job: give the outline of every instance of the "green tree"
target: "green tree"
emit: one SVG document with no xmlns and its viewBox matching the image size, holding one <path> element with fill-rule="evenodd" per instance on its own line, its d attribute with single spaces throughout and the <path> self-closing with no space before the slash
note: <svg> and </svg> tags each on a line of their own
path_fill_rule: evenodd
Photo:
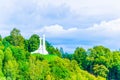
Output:
<svg viewBox="0 0 120 80">
<path fill-rule="evenodd" d="M 109 71 L 108 78 L 109 80 L 112 79 L 119 80 L 120 78 L 119 74 L 120 76 L 120 52 L 118 51 L 113 51 L 111 55 L 112 56 L 111 59 L 111 66 L 109 67 Z"/>
<path fill-rule="evenodd" d="M 85 50 L 85 49 L 77 47 L 75 51 L 74 52 L 73 57 L 78 63 L 81 68 L 85 69 L 86 67 L 86 60 L 87 54 Z"/>
<path fill-rule="evenodd" d="M 29 40 L 25 39 L 24 42 L 24 46 L 25 44 L 24 48 L 27 52 L 29 49 L 28 45 L 29 47 Z"/>
<path fill-rule="evenodd" d="M 27 60 L 26 59 L 27 52 L 23 49 L 19 47 L 17 47 L 11 46 L 12 53 L 14 57 L 17 61 L 21 60 L 25 61 L 23 60 Z"/>
<path fill-rule="evenodd" d="M 93 73 L 93 66 L 97 64 L 102 65 L 103 65 L 108 68 L 111 66 L 111 51 L 109 49 L 102 46 L 95 46 L 95 47 L 88 49 L 87 54 L 88 54 L 87 59 L 88 64 L 87 69 L 89 72 Z"/>
<path fill-rule="evenodd" d="M 49 54 L 58 55 L 56 56 L 62 57 L 62 55 L 59 49 L 58 48 L 54 48 L 50 43 L 46 41 L 46 48 Z"/>
<path fill-rule="evenodd" d="M 29 69 L 28 74 L 30 79 L 28 80 L 45 80 L 47 74 L 48 75 L 50 72 L 49 65 L 47 61 L 43 60 L 44 61 L 40 61 L 40 60 L 35 57 L 37 56 L 30 56 L 29 63 L 29 67 L 28 71 Z"/>
<path fill-rule="evenodd" d="M 46 48 L 49 54 L 56 54 L 54 52 L 55 48 L 47 41 L 46 42 Z"/>
<path fill-rule="evenodd" d="M 94 65 L 93 70 L 94 70 L 94 74 L 97 76 L 101 76 L 106 78 L 107 76 L 109 71 L 108 68 L 107 69 L 104 65 L 100 65 L 96 64 L 98 65 Z"/>
<path fill-rule="evenodd" d="M 56 55 L 59 55 L 57 56 L 62 57 L 62 55 L 59 49 L 57 47 L 55 50 Z"/>
<path fill-rule="evenodd" d="M 38 49 L 39 47 L 40 41 L 39 40 L 39 36 L 37 34 L 33 34 L 30 38 L 29 40 L 28 51 L 31 52 L 32 52 Z"/>
<path fill-rule="evenodd" d="M 19 74 L 19 75 L 16 80 L 29 80 L 29 74 L 28 76 L 29 69 L 30 65 L 29 67 L 29 62 L 28 61 L 24 61 L 20 60 L 19 62 L 18 60 L 19 68 L 18 66 Z"/>
<path fill-rule="evenodd" d="M 2 65 L 3 65 L 2 61 L 4 60 L 4 54 L 2 50 L 0 50 L 0 69 L 2 69 Z"/>
<path fill-rule="evenodd" d="M 0 50 L 4 50 L 4 46 L 1 40 L 0 42 Z"/>
<path fill-rule="evenodd" d="M 4 61 L 14 60 L 12 59 L 14 59 L 11 49 L 9 47 L 5 49 L 4 54 Z"/>
<path fill-rule="evenodd" d="M 60 58 L 56 58 L 51 64 L 51 72 L 56 79 L 62 79 L 66 80 L 64 79 L 69 78 L 70 74 L 69 75 L 69 70 L 66 68 L 67 64 L 65 61 Z"/>
<path fill-rule="evenodd" d="M 18 65 L 16 61 L 14 60 L 9 60 L 5 62 L 4 69 L 4 75 L 5 75 L 7 80 L 16 80 L 16 79 L 18 76 L 18 71 L 19 73 L 18 69 Z"/>
<path fill-rule="evenodd" d="M 65 53 L 63 55 L 62 53 L 62 58 L 66 58 L 70 60 L 74 59 L 73 58 L 73 54 Z"/>
<path fill-rule="evenodd" d="M 15 28 L 11 31 L 10 35 L 12 40 L 11 43 L 15 46 L 19 46 L 24 47 L 24 39 L 20 32 L 21 31 Z"/>
<path fill-rule="evenodd" d="M 3 67 L 4 54 L 2 50 L 0 50 L 0 79 L 5 77 L 4 76 L 4 75 L 2 71 Z"/>
<path fill-rule="evenodd" d="M 4 75 L 5 75 L 7 80 L 9 79 L 16 80 L 16 79 L 18 76 L 18 72 L 19 72 L 18 68 L 18 64 L 15 59 L 10 48 L 9 47 L 5 49 L 4 54 L 4 62 L 3 69 Z"/>
<path fill-rule="evenodd" d="M 22 35 L 20 34 L 20 30 L 19 30 L 15 28 L 10 32 L 10 36 L 5 37 L 4 39 L 14 46 L 19 46 L 23 48 L 24 48 L 24 39 Z"/>
</svg>

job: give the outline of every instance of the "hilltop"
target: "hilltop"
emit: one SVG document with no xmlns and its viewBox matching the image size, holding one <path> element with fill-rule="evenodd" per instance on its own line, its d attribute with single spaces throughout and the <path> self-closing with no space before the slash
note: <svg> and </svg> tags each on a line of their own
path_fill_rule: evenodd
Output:
<svg viewBox="0 0 120 80">
<path fill-rule="evenodd" d="M 21 35 L 19 30 L 15 28 L 11 31 L 10 35 L 3 38 L 0 35 L 0 79 L 5 80 L 50 80 L 107 80 L 112 80 L 110 79 L 118 80 L 120 79 L 119 74 L 120 76 L 120 51 L 111 51 L 110 49 L 103 46 L 94 46 L 94 47 L 87 50 L 81 47 L 77 47 L 74 52 L 73 54 L 66 53 L 61 49 L 56 48 L 53 46 L 47 41 L 46 42 L 46 48 L 49 54 L 47 55 L 43 55 L 38 53 L 34 54 L 32 54 L 30 53 L 38 49 L 40 43 L 39 40 L 39 36 L 36 34 L 30 35 L 32 36 L 28 39 L 26 39 Z"/>
</svg>

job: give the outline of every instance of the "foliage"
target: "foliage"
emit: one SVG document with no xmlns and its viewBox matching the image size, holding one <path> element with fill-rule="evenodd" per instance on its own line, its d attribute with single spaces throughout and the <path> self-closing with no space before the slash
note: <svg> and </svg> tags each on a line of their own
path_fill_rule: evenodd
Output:
<svg viewBox="0 0 120 80">
<path fill-rule="evenodd" d="M 31 52 L 32 52 L 38 49 L 40 43 L 39 42 L 39 36 L 37 34 L 33 34 L 30 38 L 28 44 L 28 51 Z"/>
<path fill-rule="evenodd" d="M 77 47 L 73 55 L 73 59 L 74 59 L 78 62 L 80 67 L 84 69 L 86 66 L 86 59 L 87 55 L 85 49 Z"/>
<path fill-rule="evenodd" d="M 24 48 L 24 39 L 22 35 L 21 35 L 19 30 L 15 28 L 10 32 L 10 35 L 4 38 L 4 39 L 14 46 L 19 46 L 23 48 Z"/>
<path fill-rule="evenodd" d="M 39 37 L 37 34 L 33 34 L 29 39 L 24 39 L 20 33 L 21 32 L 17 29 L 15 28 L 11 31 L 10 35 L 2 39 L 1 37 L 0 40 L 0 80 L 120 80 L 120 51 L 112 51 L 109 49 L 103 46 L 95 46 L 92 48 L 86 50 L 86 49 L 79 47 L 76 48 L 73 54 L 65 53 L 61 47 L 60 51 L 58 48 L 54 48 L 50 43 L 46 41 L 46 46 L 47 50 L 49 53 L 49 55 L 36 54 L 32 54 L 29 52 L 35 51 L 39 46 Z"/>
<path fill-rule="evenodd" d="M 16 60 L 8 60 L 7 62 L 6 60 L 4 67 L 3 72 L 4 70 L 4 74 L 6 77 L 6 79 L 15 80 L 16 80 L 16 79 L 18 75 L 18 71 L 19 73 L 18 68 L 18 62 L 17 64 Z"/>
<path fill-rule="evenodd" d="M 31 54 L 24 49 L 18 46 L 8 45 L 5 49 L 1 48 L 0 53 L 0 68 L 1 70 L 0 75 L 0 79 L 5 80 L 5 79 L 8 80 L 61 80 L 59 79 L 64 80 L 96 80 L 102 80 L 102 78 L 103 77 L 95 77 L 95 76 L 90 74 L 86 71 L 80 69 L 77 62 L 75 60 L 71 60 L 63 58 L 63 59 L 56 55 L 49 55 L 35 54 Z M 2 45 L 0 46 L 5 46 L 1 43 Z M 104 77 L 103 79 L 104 80 Z"/>
<path fill-rule="evenodd" d="M 62 57 L 62 55 L 59 49 L 58 48 L 54 48 L 50 43 L 46 41 L 46 48 L 49 54 L 58 55 L 56 56 Z"/>
<path fill-rule="evenodd" d="M 77 64 L 81 64 L 80 68 L 82 66 L 83 69 L 86 70 L 91 73 L 97 76 L 100 76 L 105 78 L 109 80 L 113 79 L 118 80 L 120 79 L 119 74 L 120 76 L 120 64 L 119 66 L 120 62 L 120 52 L 118 51 L 113 51 L 113 52 L 109 49 L 103 46 L 96 46 L 92 48 L 91 48 L 86 51 L 85 50 L 81 48 L 80 50 L 80 48 L 76 48 L 76 49 L 73 55 L 73 59 L 74 59 L 79 63 Z M 83 63 L 85 64 L 82 64 Z"/>
<path fill-rule="evenodd" d="M 103 65 L 97 65 L 99 64 L 95 65 L 94 65 L 93 69 L 94 71 L 94 75 L 95 73 L 98 77 L 98 75 L 103 77 L 107 77 L 107 73 L 110 71 Z"/>
<path fill-rule="evenodd" d="M 73 58 L 73 54 L 65 53 L 63 55 L 62 53 L 62 58 L 66 58 L 70 60 L 74 59 Z"/>
<path fill-rule="evenodd" d="M 55 55 L 44 55 L 44 59 L 48 61 L 48 62 L 53 61 L 57 58 L 59 57 Z"/>
</svg>

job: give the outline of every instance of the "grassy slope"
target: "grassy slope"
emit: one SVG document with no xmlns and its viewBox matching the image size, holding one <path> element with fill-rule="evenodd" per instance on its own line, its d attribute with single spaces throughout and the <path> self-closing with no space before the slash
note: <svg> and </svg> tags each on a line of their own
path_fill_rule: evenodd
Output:
<svg viewBox="0 0 120 80">
<path fill-rule="evenodd" d="M 48 62 L 53 61 L 57 58 L 59 57 L 55 55 L 44 55 L 44 57 L 47 61 L 48 59 Z"/>
</svg>

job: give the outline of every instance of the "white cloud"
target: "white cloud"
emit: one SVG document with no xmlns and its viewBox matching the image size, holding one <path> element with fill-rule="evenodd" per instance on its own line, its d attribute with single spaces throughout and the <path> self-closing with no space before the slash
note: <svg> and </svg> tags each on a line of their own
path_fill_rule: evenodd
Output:
<svg viewBox="0 0 120 80">
<path fill-rule="evenodd" d="M 73 15 L 78 17 L 81 18 L 81 16 L 87 17 L 92 16 L 92 17 L 94 16 L 101 17 L 105 16 L 104 17 L 108 16 L 113 18 L 117 18 L 120 17 L 120 4 L 119 6 L 120 1 L 118 0 L 98 0 L 100 1 L 96 0 L 58 0 L 60 1 L 56 0 L 23 0 L 19 1 L 13 0 L 1 0 L 0 3 L 0 17 L 1 21 L 0 19 L 1 23 L 3 18 L 4 19 L 6 20 L 10 18 L 11 17 L 16 16 L 17 13 L 21 13 L 27 16 L 28 14 L 30 17 L 29 12 L 30 10 L 33 11 L 33 14 L 38 15 L 39 13 L 39 17 L 42 12 L 43 14 L 43 11 L 48 10 L 48 8 L 52 6 L 57 8 L 57 7 L 61 6 L 65 6 L 69 8 L 72 14 Z M 25 17 L 24 15 L 23 17 Z M 33 17 L 35 17 L 34 15 Z M 19 15 L 20 17 L 20 14 Z"/>
<path fill-rule="evenodd" d="M 118 0 L 113 0 L 115 1 L 111 0 L 98 0 L 100 1 L 96 0 L 69 0 L 71 1 L 66 1 L 66 3 L 69 7 L 70 5 L 71 10 L 77 13 L 78 13 L 78 16 L 80 14 L 85 15 L 89 15 L 87 16 L 92 15 L 92 16 L 99 15 L 109 15 L 120 16 L 119 14 L 120 10 L 119 6 L 120 7 L 119 2 L 120 4 L 120 1 Z"/>
<path fill-rule="evenodd" d="M 118 38 L 120 35 L 120 19 L 115 19 L 117 20 L 113 20 L 106 22 L 107 21 L 103 21 L 99 24 L 94 24 L 94 26 L 87 29 L 89 31 L 95 32 L 96 37 L 97 36 L 99 36 L 103 37 L 101 36 L 106 37 L 111 39 L 114 38 L 112 39 L 116 38 L 120 39 Z"/>
<path fill-rule="evenodd" d="M 64 27 L 57 24 L 54 25 L 46 26 L 40 29 L 35 31 L 35 33 L 39 32 L 40 33 L 44 33 L 48 35 L 48 37 L 60 37 L 58 38 L 62 37 L 65 37 L 69 36 L 74 37 L 70 35 L 74 34 L 73 33 L 77 32 L 77 28 L 74 28 L 64 29 Z"/>
<path fill-rule="evenodd" d="M 47 37 L 51 39 L 51 40 L 56 38 L 56 40 L 60 39 L 59 40 L 57 47 L 58 46 L 65 44 L 63 43 L 68 41 L 65 41 L 67 39 L 68 40 L 69 44 L 74 44 L 75 47 L 76 47 L 75 45 L 84 46 L 82 47 L 88 46 L 86 47 L 90 46 L 88 47 L 92 46 L 90 47 L 97 45 L 103 45 L 111 48 L 112 49 L 119 48 L 120 46 L 119 39 L 120 41 L 119 35 L 120 37 L 120 19 L 116 19 L 116 20 L 107 21 L 103 21 L 99 24 L 95 24 L 91 27 L 82 29 L 83 28 L 74 28 L 76 27 L 65 29 L 64 27 L 57 24 L 55 25 L 46 26 L 40 29 L 41 30 L 37 30 L 34 32 L 41 33 L 45 33 Z M 62 46 L 65 47 L 67 46 Z M 54 39 L 53 41 L 55 41 Z"/>
<path fill-rule="evenodd" d="M 44 27 L 40 29 L 35 31 L 36 32 L 49 34 L 48 35 L 51 37 L 61 36 L 66 37 L 68 34 L 68 37 L 74 37 L 74 36 L 76 37 L 81 36 L 81 37 L 83 36 L 87 37 L 85 36 L 98 37 L 106 37 L 111 39 L 114 38 L 118 38 L 120 34 L 120 19 L 115 19 L 117 20 L 113 20 L 106 22 L 107 21 L 103 21 L 99 24 L 95 24 L 91 27 L 85 28 L 80 28 L 74 27 L 66 29 L 62 26 L 57 24 L 48 26 L 44 26 Z M 78 36 L 76 36 L 75 35 L 76 35 Z"/>
<path fill-rule="evenodd" d="M 40 26 L 41 26 L 53 24 L 67 25 L 68 26 L 63 26 L 68 28 L 70 25 L 78 27 L 85 27 L 86 24 L 88 28 L 90 23 L 91 24 L 96 23 L 97 20 L 100 21 L 105 19 L 106 20 L 118 18 L 120 17 L 120 9 L 119 0 L 102 0 L 98 1 L 94 0 L 57 0 L 20 0 L 22 1 L 16 0 L 1 0 L 0 3 L 0 24 L 13 24 L 24 25 L 26 28 L 26 24 L 29 24 L 35 26 L 33 27 Z M 83 26 L 78 26 L 81 25 Z M 54 18 L 56 19 L 53 19 Z"/>
<path fill-rule="evenodd" d="M 79 16 L 79 14 L 82 15 L 80 14 L 85 15 L 89 15 L 87 16 L 92 15 L 109 15 L 107 14 L 114 15 L 114 17 L 117 13 L 117 16 L 120 16 L 119 14 L 120 10 L 119 6 L 120 7 L 119 2 L 120 4 L 120 1 L 118 0 L 98 0 L 100 1 L 96 0 L 58 0 L 60 1 L 56 0 L 46 0 L 48 1 L 43 0 L 39 1 L 40 0 L 34 0 L 34 4 L 35 2 L 39 7 L 44 9 L 44 8 L 54 5 L 56 7 L 63 5 L 65 5 L 69 7 L 73 13 L 77 13 Z"/>
</svg>

